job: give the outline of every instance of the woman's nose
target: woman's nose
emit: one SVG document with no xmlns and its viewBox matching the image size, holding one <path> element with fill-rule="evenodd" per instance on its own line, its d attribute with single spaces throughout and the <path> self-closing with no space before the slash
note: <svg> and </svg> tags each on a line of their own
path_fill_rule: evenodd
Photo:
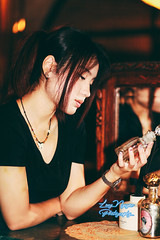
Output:
<svg viewBox="0 0 160 240">
<path fill-rule="evenodd" d="M 86 84 L 82 91 L 83 95 L 87 98 L 88 96 L 89 98 L 91 94 L 90 89 L 90 84 Z"/>
</svg>

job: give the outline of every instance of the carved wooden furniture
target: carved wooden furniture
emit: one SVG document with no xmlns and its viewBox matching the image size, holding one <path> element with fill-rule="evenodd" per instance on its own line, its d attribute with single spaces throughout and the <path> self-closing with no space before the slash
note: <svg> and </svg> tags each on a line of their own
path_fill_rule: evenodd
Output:
<svg viewBox="0 0 160 240">
<path fill-rule="evenodd" d="M 97 155 L 97 168 L 98 172 L 104 171 L 103 167 L 105 163 L 110 161 L 109 157 L 105 153 L 105 148 L 116 144 L 118 133 L 118 124 L 119 102 L 119 91 L 120 87 L 138 86 L 141 87 L 156 87 L 160 86 L 160 62 L 143 62 L 139 63 L 117 63 L 112 65 L 112 69 L 111 78 L 107 82 L 103 89 L 98 91 L 97 96 L 96 102 L 97 106 L 96 123 L 96 133 Z"/>
</svg>

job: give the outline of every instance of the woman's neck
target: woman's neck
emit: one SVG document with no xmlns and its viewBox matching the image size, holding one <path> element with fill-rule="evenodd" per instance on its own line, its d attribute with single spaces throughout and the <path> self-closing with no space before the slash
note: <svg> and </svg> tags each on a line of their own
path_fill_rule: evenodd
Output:
<svg viewBox="0 0 160 240">
<path fill-rule="evenodd" d="M 22 99 L 23 105 L 28 118 L 36 128 L 43 128 L 43 126 L 46 126 L 50 120 L 54 115 L 56 110 L 56 108 L 53 103 L 49 100 L 44 91 L 40 90 L 42 89 L 40 87 L 39 89 L 25 95 Z M 17 101 L 18 105 L 23 116 L 25 115 L 24 112 L 20 99 L 18 100 Z"/>
</svg>

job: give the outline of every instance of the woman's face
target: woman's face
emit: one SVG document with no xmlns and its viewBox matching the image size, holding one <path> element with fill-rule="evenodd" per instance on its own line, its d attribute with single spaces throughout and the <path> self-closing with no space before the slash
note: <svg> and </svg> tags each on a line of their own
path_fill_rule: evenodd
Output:
<svg viewBox="0 0 160 240">
<path fill-rule="evenodd" d="M 75 113 L 78 108 L 82 105 L 86 98 L 90 96 L 90 88 L 93 82 L 97 75 L 99 67 L 98 63 L 96 66 L 95 66 L 91 69 L 83 73 L 82 74 L 79 78 L 74 84 L 67 98 L 67 102 L 65 108 L 66 109 L 62 109 L 65 113 L 71 115 Z M 48 97 L 56 109 L 56 107 L 60 101 L 60 97 L 62 93 L 66 78 L 67 78 L 67 72 L 61 77 L 60 77 L 55 73 L 53 73 L 51 77 L 46 81 L 45 88 L 46 93 Z"/>
<path fill-rule="evenodd" d="M 75 113 L 78 108 L 82 105 L 86 98 L 88 98 L 90 95 L 90 88 L 93 82 L 97 75 L 99 67 L 98 63 L 97 65 L 93 67 L 93 68 L 82 74 L 73 86 L 73 87 L 68 97 L 68 100 L 66 106 L 64 110 L 65 113 L 71 115 Z"/>
</svg>

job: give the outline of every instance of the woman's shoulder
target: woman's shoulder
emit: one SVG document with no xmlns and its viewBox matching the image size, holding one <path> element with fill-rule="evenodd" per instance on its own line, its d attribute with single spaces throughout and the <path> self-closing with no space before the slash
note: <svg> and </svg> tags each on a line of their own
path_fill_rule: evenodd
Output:
<svg viewBox="0 0 160 240">
<path fill-rule="evenodd" d="M 19 123 L 23 123 L 22 118 L 22 114 L 21 116 L 20 111 L 19 109 L 16 101 L 14 100 L 11 101 L 0 105 L 0 128 L 6 129 L 6 128 L 10 129 L 11 128 L 16 128 L 18 125 L 20 128 L 21 124 Z"/>
<path fill-rule="evenodd" d="M 16 100 L 12 100 L 12 101 L 5 103 L 0 104 L 0 113 L 4 115 L 0 115 L 5 117 L 8 116 L 16 116 L 12 114 L 17 112 L 18 114 L 18 106 L 16 102 Z"/>
<path fill-rule="evenodd" d="M 26 134 L 24 134 L 24 128 L 22 124 L 24 122 L 20 120 L 20 115 L 18 106 L 15 100 L 7 103 L 0 106 L 0 133 L 1 131 L 0 146 L 1 144 L 0 153 L 1 158 L 0 161 L 0 165 L 9 166 L 24 166 L 25 164 L 26 151 L 27 143 Z"/>
</svg>

